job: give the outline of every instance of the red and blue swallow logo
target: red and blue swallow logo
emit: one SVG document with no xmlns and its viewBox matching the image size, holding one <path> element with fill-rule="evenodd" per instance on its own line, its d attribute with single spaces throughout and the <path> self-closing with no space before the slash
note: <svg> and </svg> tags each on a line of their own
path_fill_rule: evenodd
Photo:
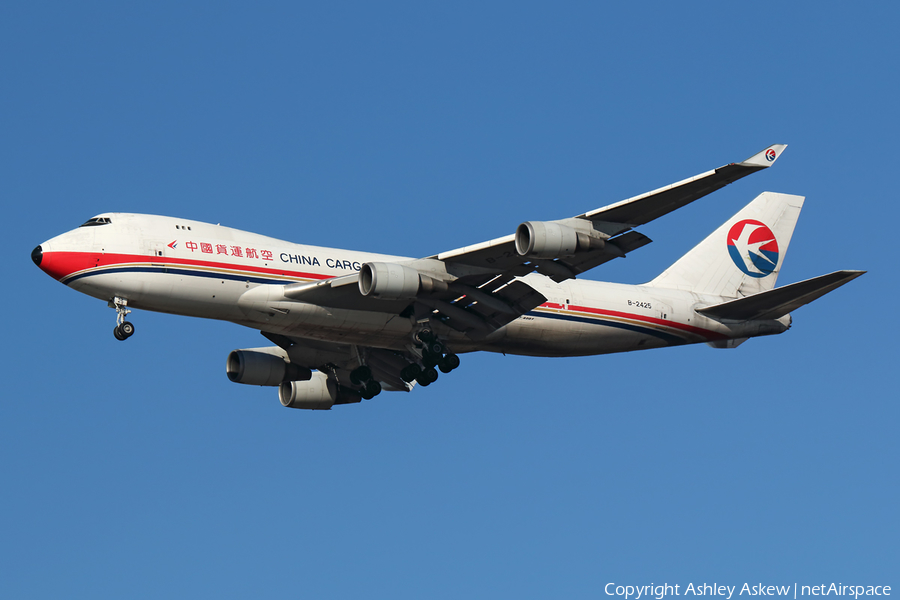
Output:
<svg viewBox="0 0 900 600">
<path fill-rule="evenodd" d="M 775 151 L 776 150 L 769 148 L 765 153 L 765 158 L 770 162 L 774 161 L 777 155 Z"/>
<path fill-rule="evenodd" d="M 744 274 L 757 278 L 762 278 L 772 273 L 777 268 L 779 257 L 779 250 L 777 241 L 770 228 L 761 222 L 756 220 L 747 219 L 735 223 L 727 233 L 727 245 L 729 253 L 734 263 Z"/>
</svg>

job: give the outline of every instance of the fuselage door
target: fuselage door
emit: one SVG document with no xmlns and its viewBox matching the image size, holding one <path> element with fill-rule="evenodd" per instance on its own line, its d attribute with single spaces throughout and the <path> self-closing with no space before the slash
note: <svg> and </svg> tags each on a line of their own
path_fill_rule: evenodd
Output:
<svg viewBox="0 0 900 600">
<path fill-rule="evenodd" d="M 164 242 L 153 240 L 146 240 L 144 245 L 146 250 L 146 253 L 153 257 L 163 257 L 167 255 L 168 248 Z"/>
<path fill-rule="evenodd" d="M 653 304 L 654 304 L 653 308 L 657 314 L 657 317 L 663 320 L 669 320 L 673 319 L 673 310 L 671 305 L 666 303 L 659 300 L 654 300 Z"/>
<path fill-rule="evenodd" d="M 651 296 L 645 308 L 649 308 L 652 315 L 656 318 L 664 320 L 674 320 L 673 308 L 668 298 L 661 298 L 658 296 Z"/>
</svg>

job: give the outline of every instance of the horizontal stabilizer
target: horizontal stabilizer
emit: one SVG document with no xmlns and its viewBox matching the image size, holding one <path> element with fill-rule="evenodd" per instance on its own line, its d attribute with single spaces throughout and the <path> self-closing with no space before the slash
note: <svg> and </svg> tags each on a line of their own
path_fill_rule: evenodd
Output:
<svg viewBox="0 0 900 600">
<path fill-rule="evenodd" d="M 817 277 L 728 302 L 698 309 L 697 312 L 719 320 L 733 320 L 740 321 L 776 319 L 789 313 L 798 308 L 815 300 L 829 292 L 862 275 L 866 271 L 844 270 Z"/>
</svg>

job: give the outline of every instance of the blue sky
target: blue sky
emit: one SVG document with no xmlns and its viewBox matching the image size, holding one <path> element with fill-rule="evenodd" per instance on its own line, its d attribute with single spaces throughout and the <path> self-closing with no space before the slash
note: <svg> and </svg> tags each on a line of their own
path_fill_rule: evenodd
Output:
<svg viewBox="0 0 900 600">
<path fill-rule="evenodd" d="M 0 432 L 0 596 L 20 598 L 297 597 L 324 598 L 598 598 L 606 583 L 850 583 L 897 586 L 900 490 L 896 364 L 896 195 L 899 9 L 889 3 L 772 3 L 760 5 L 709 3 L 460 3 L 206 4 L 34 3 L 0 6 L 0 177 L 9 265 L 1 299 L 6 317 Z M 466 354 L 461 368 L 429 388 L 315 413 L 281 408 L 274 389 L 237 386 L 224 377 L 227 352 L 264 343 L 259 333 L 230 324 L 148 313 L 132 314 L 138 333 L 125 344 L 113 339 L 114 311 L 57 283 L 33 266 L 32 247 L 104 211 L 147 212 L 215 222 L 301 243 L 422 256 L 511 233 L 521 221 L 571 216 L 746 157 L 773 143 L 790 144 L 778 164 L 640 229 L 655 243 L 590 273 L 591 278 L 630 283 L 648 281 L 763 190 L 808 196 L 779 281 L 785 284 L 839 269 L 867 269 L 869 274 L 796 313 L 791 332 L 724 351 L 698 346 L 591 358 L 549 359 Z"/>
</svg>

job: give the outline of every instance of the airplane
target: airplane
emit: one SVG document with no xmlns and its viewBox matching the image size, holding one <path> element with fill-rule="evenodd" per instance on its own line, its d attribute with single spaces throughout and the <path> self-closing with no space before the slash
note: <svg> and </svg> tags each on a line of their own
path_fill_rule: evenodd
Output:
<svg viewBox="0 0 900 600">
<path fill-rule="evenodd" d="M 34 248 L 31 258 L 42 271 L 75 290 L 105 301 L 116 311 L 115 339 L 126 340 L 136 329 L 126 318 L 132 308 L 227 321 L 259 330 L 274 346 L 233 350 L 226 358 L 226 374 L 233 383 L 276 387 L 283 407 L 320 410 L 373 398 L 382 391 L 412 391 L 416 385 L 425 387 L 460 366 L 459 354 L 477 351 L 534 356 L 584 356 L 701 343 L 717 348 L 735 348 L 749 338 L 784 333 L 791 325 L 791 312 L 862 275 L 865 271 L 843 270 L 777 288 L 775 284 L 805 197 L 765 191 L 657 277 L 642 286 L 577 279 L 578 275 L 649 244 L 651 240 L 634 229 L 665 215 L 735 181 L 772 165 L 787 146 L 777 143 L 739 163 L 732 163 L 658 189 L 569 218 L 552 221 L 526 221 L 504 237 L 418 259 L 296 244 L 227 227 L 173 217 L 106 212 Z"/>
</svg>

